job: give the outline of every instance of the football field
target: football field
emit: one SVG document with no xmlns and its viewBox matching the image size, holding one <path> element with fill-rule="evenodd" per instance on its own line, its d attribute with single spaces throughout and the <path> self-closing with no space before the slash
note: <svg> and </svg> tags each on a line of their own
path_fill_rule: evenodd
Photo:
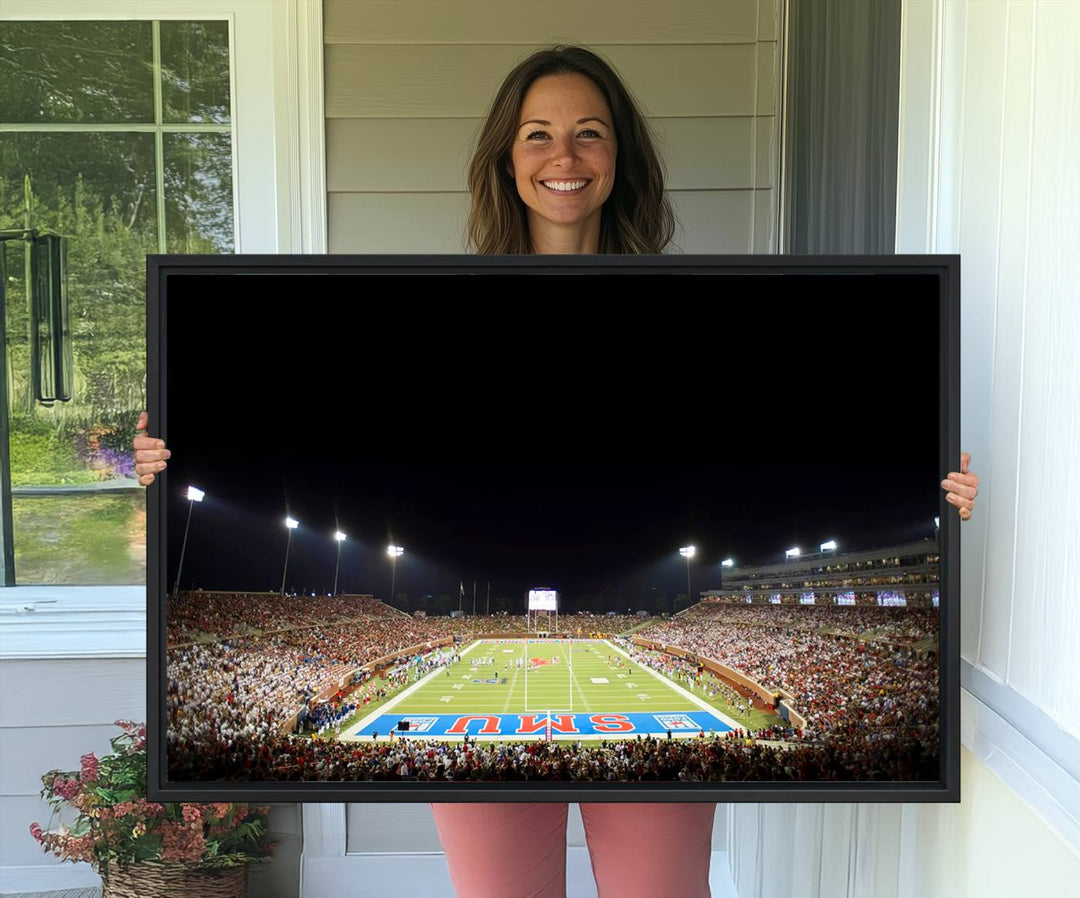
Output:
<svg viewBox="0 0 1080 898">
<path fill-rule="evenodd" d="M 696 736 L 701 732 L 722 734 L 739 725 L 658 672 L 633 662 L 625 652 L 605 640 L 552 640 L 493 639 L 475 641 L 460 650 L 461 661 L 432 672 L 340 735 L 342 740 L 388 739 L 391 731 L 411 738 L 505 740 L 635 738 L 640 735 Z M 398 727 L 403 720 L 408 722 L 407 734 Z"/>
</svg>

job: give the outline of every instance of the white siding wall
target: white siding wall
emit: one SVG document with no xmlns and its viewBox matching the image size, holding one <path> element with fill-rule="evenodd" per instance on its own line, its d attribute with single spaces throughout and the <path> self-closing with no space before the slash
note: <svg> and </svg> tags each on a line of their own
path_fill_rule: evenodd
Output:
<svg viewBox="0 0 1080 898">
<path fill-rule="evenodd" d="M 679 221 L 675 242 L 684 253 L 776 252 L 779 73 L 779 0 L 740 0 L 734 2 L 627 0 L 555 0 L 541 8 L 524 0 L 395 0 L 327 0 L 324 7 L 329 251 L 337 253 L 463 253 L 463 227 L 467 211 L 466 170 L 478 128 L 500 81 L 515 63 L 539 46 L 560 42 L 589 44 L 612 61 L 647 110 L 669 172 L 668 184 Z M 552 32 L 545 23 L 574 23 L 572 32 Z"/>
<path fill-rule="evenodd" d="M 1076 249 L 1080 226 L 1080 4 L 1067 0 L 904 0 L 897 252 L 959 253 L 962 257 L 962 443 L 983 483 L 976 515 L 962 530 L 962 655 L 966 671 L 962 713 L 962 801 L 959 805 L 799 807 L 789 815 L 776 808 L 733 806 L 729 843 L 740 898 L 873 895 L 877 898 L 1075 893 L 1080 869 L 1080 701 L 1075 660 L 1080 654 L 1080 608 L 1074 579 L 1080 564 L 1080 261 Z"/>
</svg>

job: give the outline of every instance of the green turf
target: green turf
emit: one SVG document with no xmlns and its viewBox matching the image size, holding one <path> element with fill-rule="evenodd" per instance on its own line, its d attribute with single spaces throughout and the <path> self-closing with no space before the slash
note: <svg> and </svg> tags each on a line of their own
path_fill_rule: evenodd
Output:
<svg viewBox="0 0 1080 898">
<path fill-rule="evenodd" d="M 461 650 L 462 659 L 447 670 L 443 668 L 392 708 L 394 714 L 512 713 L 556 711 L 582 713 L 621 713 L 701 710 L 700 706 L 683 696 L 666 676 L 642 667 L 606 641 L 574 641 L 573 671 L 568 663 L 569 644 L 544 640 L 529 642 L 527 652 L 524 642 L 475 641 Z M 754 709 L 744 716 L 720 695 L 709 697 L 703 687 L 679 685 L 729 718 L 735 725 L 753 730 L 782 722 L 778 715 Z M 336 729 L 345 734 L 364 719 L 381 710 L 413 683 L 409 682 L 381 700 L 361 707 Z M 545 664 L 536 669 L 518 668 L 511 663 L 519 657 L 550 659 L 560 656 L 559 664 Z M 496 668 L 502 684 L 471 683 L 475 680 L 494 679 Z M 495 663 L 472 667 L 473 658 L 491 658 Z M 608 679 L 608 683 L 592 683 L 593 678 Z M 328 731 L 322 738 L 334 739 L 334 731 Z"/>
<path fill-rule="evenodd" d="M 462 651 L 462 660 L 433 676 L 392 708 L 395 713 L 410 714 L 563 712 L 590 713 L 666 712 L 700 710 L 700 706 L 679 692 L 668 678 L 631 661 L 607 641 L 574 641 L 572 667 L 569 643 L 541 640 L 528 643 L 488 641 L 475 642 Z M 733 720 L 737 725 L 756 728 L 778 721 L 777 716 L 756 710 L 745 716 L 738 714 L 719 696 L 710 698 L 698 687 L 692 693 Z M 561 662 L 518 668 L 513 663 L 517 658 L 552 659 L 558 657 Z M 473 658 L 492 659 L 493 663 L 472 668 Z M 495 684 L 471 682 L 496 677 L 502 682 Z M 371 713 L 370 706 L 361 716 Z M 608 680 L 596 684 L 593 679 Z"/>
</svg>

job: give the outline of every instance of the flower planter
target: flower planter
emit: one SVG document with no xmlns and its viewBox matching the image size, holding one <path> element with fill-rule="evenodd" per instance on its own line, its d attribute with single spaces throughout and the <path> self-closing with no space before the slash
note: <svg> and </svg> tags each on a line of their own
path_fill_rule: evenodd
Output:
<svg viewBox="0 0 1080 898">
<path fill-rule="evenodd" d="M 125 870 L 113 865 L 107 876 L 102 875 L 102 898 L 192 898 L 246 898 L 247 866 L 243 865 L 210 870 L 200 869 L 185 864 L 165 863 L 160 864 L 142 863 L 130 866 Z"/>
<path fill-rule="evenodd" d="M 42 796 L 53 809 L 53 814 L 77 812 L 73 822 L 48 831 L 35 822 L 29 832 L 45 851 L 65 860 L 90 863 L 102 876 L 103 898 L 246 898 L 247 864 L 270 861 L 274 847 L 267 830 L 269 806 L 249 807 L 245 802 L 161 803 L 147 800 L 147 754 L 145 725 L 124 720 L 116 722 L 124 734 L 110 739 L 114 752 L 100 758 L 93 754 L 82 755 L 80 771 L 51 770 L 42 777 Z"/>
</svg>

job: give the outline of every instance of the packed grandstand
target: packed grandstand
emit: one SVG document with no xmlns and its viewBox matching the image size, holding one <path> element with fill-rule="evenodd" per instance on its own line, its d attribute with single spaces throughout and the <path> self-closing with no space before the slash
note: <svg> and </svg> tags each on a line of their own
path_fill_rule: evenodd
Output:
<svg viewBox="0 0 1080 898">
<path fill-rule="evenodd" d="M 705 701 L 758 724 L 684 733 L 639 732 L 627 738 L 572 739 L 453 739 L 392 732 L 346 741 L 338 738 L 375 707 L 390 706 L 407 687 L 462 661 L 461 652 L 477 640 L 522 639 L 529 636 L 527 616 L 411 617 L 368 596 L 307 597 L 199 591 L 182 593 L 168 601 L 166 675 L 168 774 L 170 781 L 356 781 L 360 780 L 455 781 L 936 781 L 939 777 L 938 608 L 896 607 L 756 601 L 716 593 L 670 619 L 583 614 L 559 616 L 561 634 L 614 649 L 615 663 L 644 666 Z"/>
</svg>

